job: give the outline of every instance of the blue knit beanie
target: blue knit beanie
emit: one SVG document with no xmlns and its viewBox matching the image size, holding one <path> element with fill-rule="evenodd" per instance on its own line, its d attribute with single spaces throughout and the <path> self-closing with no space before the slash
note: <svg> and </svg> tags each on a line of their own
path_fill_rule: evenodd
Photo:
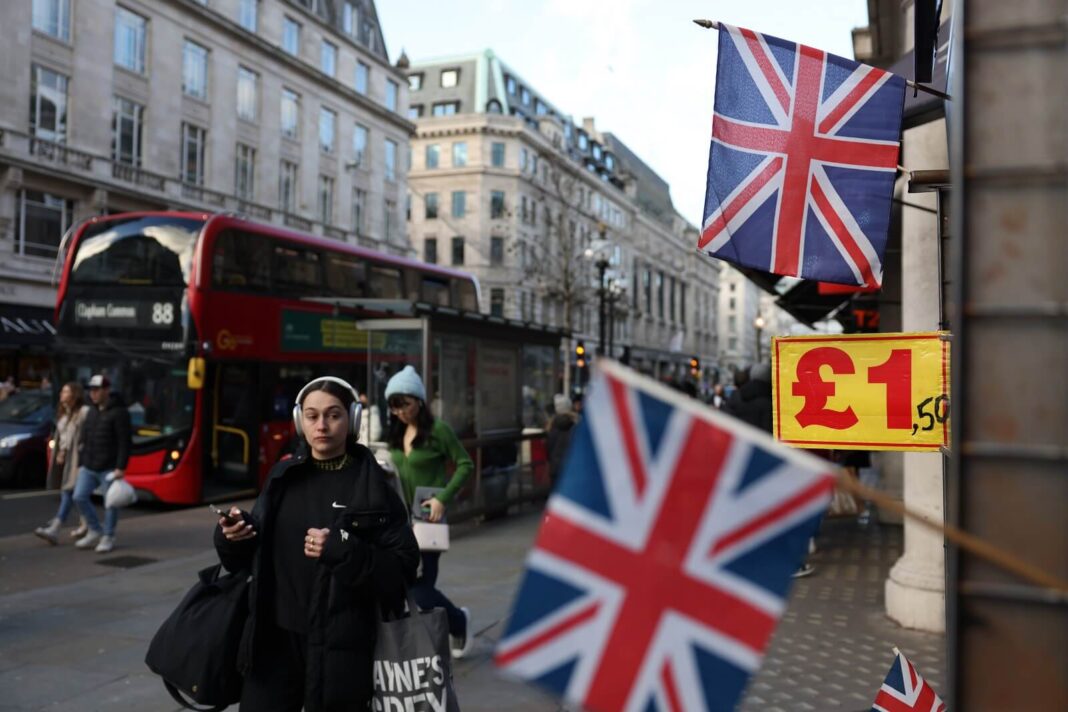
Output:
<svg viewBox="0 0 1068 712">
<path fill-rule="evenodd" d="M 395 394 L 408 395 L 415 397 L 425 402 L 426 400 L 426 394 L 424 385 L 420 377 L 413 367 L 409 365 L 391 377 L 387 385 L 385 392 L 385 396 L 387 400 Z"/>
</svg>

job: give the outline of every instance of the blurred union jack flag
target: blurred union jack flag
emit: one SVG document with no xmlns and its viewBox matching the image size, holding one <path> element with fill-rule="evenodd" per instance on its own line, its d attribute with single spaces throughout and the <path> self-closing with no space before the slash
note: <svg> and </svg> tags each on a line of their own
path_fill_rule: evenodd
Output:
<svg viewBox="0 0 1068 712">
<path fill-rule="evenodd" d="M 896 75 L 815 49 L 720 23 L 715 103 L 703 225 L 698 247 L 715 257 L 768 272 L 828 282 L 872 286 L 880 286 L 898 153 L 905 80 Z"/>
<path fill-rule="evenodd" d="M 896 658 L 873 704 L 872 712 L 946 712 L 946 706 L 935 692 L 903 654 L 895 648 Z"/>
<path fill-rule="evenodd" d="M 615 364 L 602 364 L 589 393 L 584 417 L 573 437 L 565 467 L 528 560 L 508 626 L 496 650 L 496 663 L 508 673 L 539 684 L 593 712 L 664 710 L 733 710 L 749 677 L 756 669 L 783 608 L 791 576 L 807 551 L 807 542 L 831 496 L 833 478 L 828 463 L 777 444 L 770 437 Z"/>
</svg>

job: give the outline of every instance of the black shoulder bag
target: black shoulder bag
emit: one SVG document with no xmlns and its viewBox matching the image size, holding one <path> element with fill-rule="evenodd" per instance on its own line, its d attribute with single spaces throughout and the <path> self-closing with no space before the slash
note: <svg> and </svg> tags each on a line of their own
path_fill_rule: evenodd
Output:
<svg viewBox="0 0 1068 712">
<path fill-rule="evenodd" d="M 217 712 L 240 700 L 243 678 L 237 667 L 238 651 L 248 613 L 248 592 L 250 577 L 248 572 L 225 574 L 220 563 L 199 572 L 199 580 L 186 594 L 178 606 L 159 628 L 149 645 L 145 660 L 148 667 L 162 677 L 166 689 L 177 702 L 188 709 L 201 710 L 185 700 L 180 693 L 184 693 L 196 703 L 210 706 L 210 712 Z"/>
</svg>

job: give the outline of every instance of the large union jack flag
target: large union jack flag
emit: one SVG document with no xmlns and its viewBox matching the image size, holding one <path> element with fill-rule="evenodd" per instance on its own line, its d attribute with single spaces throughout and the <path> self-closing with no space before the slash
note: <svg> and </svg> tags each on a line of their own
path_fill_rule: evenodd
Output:
<svg viewBox="0 0 1068 712">
<path fill-rule="evenodd" d="M 508 672 L 535 683 L 594 712 L 731 710 L 739 700 L 749 676 L 756 670 L 783 607 L 791 576 L 807 551 L 807 543 L 831 497 L 833 477 L 826 462 L 779 445 L 768 436 L 617 365 L 603 363 L 589 393 L 584 419 L 575 431 L 565 467 L 528 560 L 509 623 L 496 651 L 496 663 Z"/>
<path fill-rule="evenodd" d="M 715 103 L 703 225 L 698 247 L 716 257 L 767 272 L 835 283 L 877 286 L 881 281 L 898 153 L 905 80 L 896 75 L 803 45 L 748 30 L 720 24 Z"/>
<path fill-rule="evenodd" d="M 872 712 L 946 712 L 946 707 L 934 690 L 900 651 L 895 648 L 895 660 L 873 704 Z"/>
</svg>

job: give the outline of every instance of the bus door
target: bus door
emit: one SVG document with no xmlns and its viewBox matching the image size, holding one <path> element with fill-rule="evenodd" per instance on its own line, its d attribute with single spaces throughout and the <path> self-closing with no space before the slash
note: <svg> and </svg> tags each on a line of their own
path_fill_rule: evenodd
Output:
<svg viewBox="0 0 1068 712">
<path fill-rule="evenodd" d="M 258 456 L 257 429 L 260 400 L 256 366 L 251 364 L 229 363 L 216 363 L 212 374 L 207 441 L 207 476 L 205 480 L 205 500 L 214 495 L 230 494 L 235 491 L 254 490 L 258 483 Z"/>
</svg>

